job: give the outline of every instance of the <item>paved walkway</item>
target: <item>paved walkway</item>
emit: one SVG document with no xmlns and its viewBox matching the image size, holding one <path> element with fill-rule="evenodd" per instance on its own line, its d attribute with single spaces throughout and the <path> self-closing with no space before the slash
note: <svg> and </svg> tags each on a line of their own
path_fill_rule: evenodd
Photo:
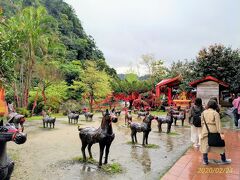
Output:
<svg viewBox="0 0 240 180">
<path fill-rule="evenodd" d="M 186 152 L 162 178 L 162 180 L 215 180 L 240 180 L 240 130 L 225 130 L 226 154 L 227 158 L 232 159 L 232 163 L 227 165 L 221 165 L 214 163 L 213 159 L 220 160 L 220 155 L 214 154 L 209 153 L 208 158 L 209 156 L 210 164 L 208 165 L 202 165 L 202 154 L 197 149 L 191 148 Z"/>
</svg>

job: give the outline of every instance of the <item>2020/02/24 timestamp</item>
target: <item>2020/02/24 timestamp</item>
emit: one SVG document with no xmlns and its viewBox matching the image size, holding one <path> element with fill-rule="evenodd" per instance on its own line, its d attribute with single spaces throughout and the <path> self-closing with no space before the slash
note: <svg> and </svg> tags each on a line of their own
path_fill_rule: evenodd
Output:
<svg viewBox="0 0 240 180">
<path fill-rule="evenodd" d="M 197 169 L 197 173 L 202 174 L 216 174 L 214 173 L 219 174 L 223 174 L 232 173 L 232 169 L 233 171 L 232 167 L 201 167 Z"/>
</svg>

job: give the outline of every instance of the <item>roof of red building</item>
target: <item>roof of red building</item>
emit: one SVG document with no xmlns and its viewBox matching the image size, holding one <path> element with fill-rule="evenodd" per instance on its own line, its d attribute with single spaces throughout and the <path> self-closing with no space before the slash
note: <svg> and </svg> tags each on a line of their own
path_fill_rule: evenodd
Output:
<svg viewBox="0 0 240 180">
<path fill-rule="evenodd" d="M 180 83 L 182 79 L 181 76 L 177 76 L 177 77 L 166 79 L 163 80 L 159 82 L 156 86 L 159 86 L 157 87 L 165 85 L 172 86 L 173 86 Z"/>
<path fill-rule="evenodd" d="M 229 84 L 226 83 L 214 77 L 210 76 L 207 76 L 201 79 L 197 80 L 196 80 L 192 82 L 189 83 L 190 86 L 194 87 L 198 85 L 200 83 L 208 81 L 214 81 L 225 87 L 229 87 Z"/>
</svg>

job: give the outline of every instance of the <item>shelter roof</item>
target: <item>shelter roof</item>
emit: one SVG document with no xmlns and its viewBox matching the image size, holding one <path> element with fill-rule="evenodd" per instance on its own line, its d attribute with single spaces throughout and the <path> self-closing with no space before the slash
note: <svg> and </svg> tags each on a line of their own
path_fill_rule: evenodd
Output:
<svg viewBox="0 0 240 180">
<path fill-rule="evenodd" d="M 208 81 L 213 81 L 218 83 L 224 87 L 227 87 L 225 88 L 229 87 L 229 84 L 225 83 L 225 82 L 218 79 L 214 77 L 210 76 L 207 76 L 201 79 L 199 79 L 189 83 L 190 86 L 195 87 L 200 83 L 202 83 Z"/>
<path fill-rule="evenodd" d="M 156 86 L 158 87 L 166 85 L 167 86 L 171 87 L 177 85 L 181 82 L 182 79 L 181 76 L 179 76 L 172 78 L 164 79 L 157 84 Z"/>
</svg>

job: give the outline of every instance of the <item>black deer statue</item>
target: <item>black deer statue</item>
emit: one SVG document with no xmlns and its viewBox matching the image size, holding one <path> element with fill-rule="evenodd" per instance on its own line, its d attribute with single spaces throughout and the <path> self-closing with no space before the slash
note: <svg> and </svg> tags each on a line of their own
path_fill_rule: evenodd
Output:
<svg viewBox="0 0 240 180">
<path fill-rule="evenodd" d="M 12 141 L 16 143 L 17 144 L 21 144 L 25 143 L 26 139 L 27 139 L 27 135 L 19 130 L 20 129 L 17 129 L 13 123 L 8 123 L 4 125 L 3 122 L 3 120 L 1 120 L 0 123 L 0 179 L 3 180 L 9 180 L 13 171 L 14 167 L 14 162 L 8 157 L 7 152 L 7 147 L 6 145 L 8 141 Z"/>
<path fill-rule="evenodd" d="M 51 117 L 47 115 L 45 116 L 44 116 L 42 120 L 43 120 L 43 128 L 49 127 L 48 126 L 48 124 L 50 128 L 54 128 L 55 127 L 56 117 Z"/>
<path fill-rule="evenodd" d="M 181 123 L 183 127 L 184 125 L 184 121 L 186 118 L 186 110 L 182 110 L 184 111 L 180 111 L 179 114 L 173 114 L 174 123 L 175 127 L 177 124 L 177 120 L 179 120 L 183 123 Z"/>
<path fill-rule="evenodd" d="M 48 115 L 46 111 L 43 110 L 42 112 L 43 120 L 42 118 L 43 124 L 43 128 L 49 127 L 48 126 L 48 124 L 50 128 L 53 127 L 54 128 L 55 127 L 56 117 L 52 117 Z"/>
<path fill-rule="evenodd" d="M 85 120 L 88 121 L 89 118 L 91 122 L 93 120 L 93 116 L 94 114 L 90 112 L 83 112 L 84 116 L 85 116 Z"/>
<path fill-rule="evenodd" d="M 19 114 L 15 112 L 11 112 L 8 116 L 8 123 L 14 123 L 15 126 L 18 130 L 21 126 L 21 130 L 23 133 L 24 129 L 24 125 L 23 125 L 26 120 L 24 115 Z"/>
<path fill-rule="evenodd" d="M 145 112 L 140 111 L 136 114 L 138 114 L 137 118 L 144 117 L 149 114 L 149 111 L 143 111 Z"/>
<path fill-rule="evenodd" d="M 162 132 L 162 124 L 165 124 L 166 122 L 167 126 L 167 133 L 170 133 L 172 124 L 173 122 L 173 113 L 171 109 L 170 109 L 165 117 L 159 116 L 155 117 L 156 121 L 157 119 L 158 124 L 158 128 L 159 132 Z"/>
<path fill-rule="evenodd" d="M 131 133 L 132 143 L 137 143 L 137 138 L 136 136 L 137 132 L 143 132 L 143 138 L 142 145 L 148 144 L 148 136 L 151 130 L 151 123 L 154 118 L 155 117 L 150 114 L 146 115 L 145 116 L 142 123 L 138 123 L 132 122 L 130 124 Z M 135 142 L 134 140 L 135 138 Z"/>
<path fill-rule="evenodd" d="M 69 111 L 68 116 L 67 114 L 68 117 L 68 121 L 70 125 L 70 123 L 73 124 L 71 123 L 78 124 L 79 114 L 74 112 Z"/>
<path fill-rule="evenodd" d="M 99 128 L 90 127 L 82 128 L 78 128 L 80 132 L 79 131 L 79 136 L 81 140 L 82 143 L 81 152 L 82 150 L 83 160 L 86 161 L 86 158 L 85 149 L 88 145 L 88 150 L 90 158 L 92 158 L 91 148 L 93 144 L 98 143 L 99 143 L 100 151 L 99 163 L 99 167 L 103 166 L 102 165 L 102 159 L 104 151 L 105 148 L 105 159 L 104 164 L 107 164 L 108 162 L 108 157 L 109 151 L 111 144 L 115 137 L 115 134 L 113 133 L 112 122 L 114 122 L 114 124 L 117 120 L 115 115 L 110 113 L 107 108 L 107 110 L 103 113 L 103 116 L 101 124 Z"/>
</svg>

